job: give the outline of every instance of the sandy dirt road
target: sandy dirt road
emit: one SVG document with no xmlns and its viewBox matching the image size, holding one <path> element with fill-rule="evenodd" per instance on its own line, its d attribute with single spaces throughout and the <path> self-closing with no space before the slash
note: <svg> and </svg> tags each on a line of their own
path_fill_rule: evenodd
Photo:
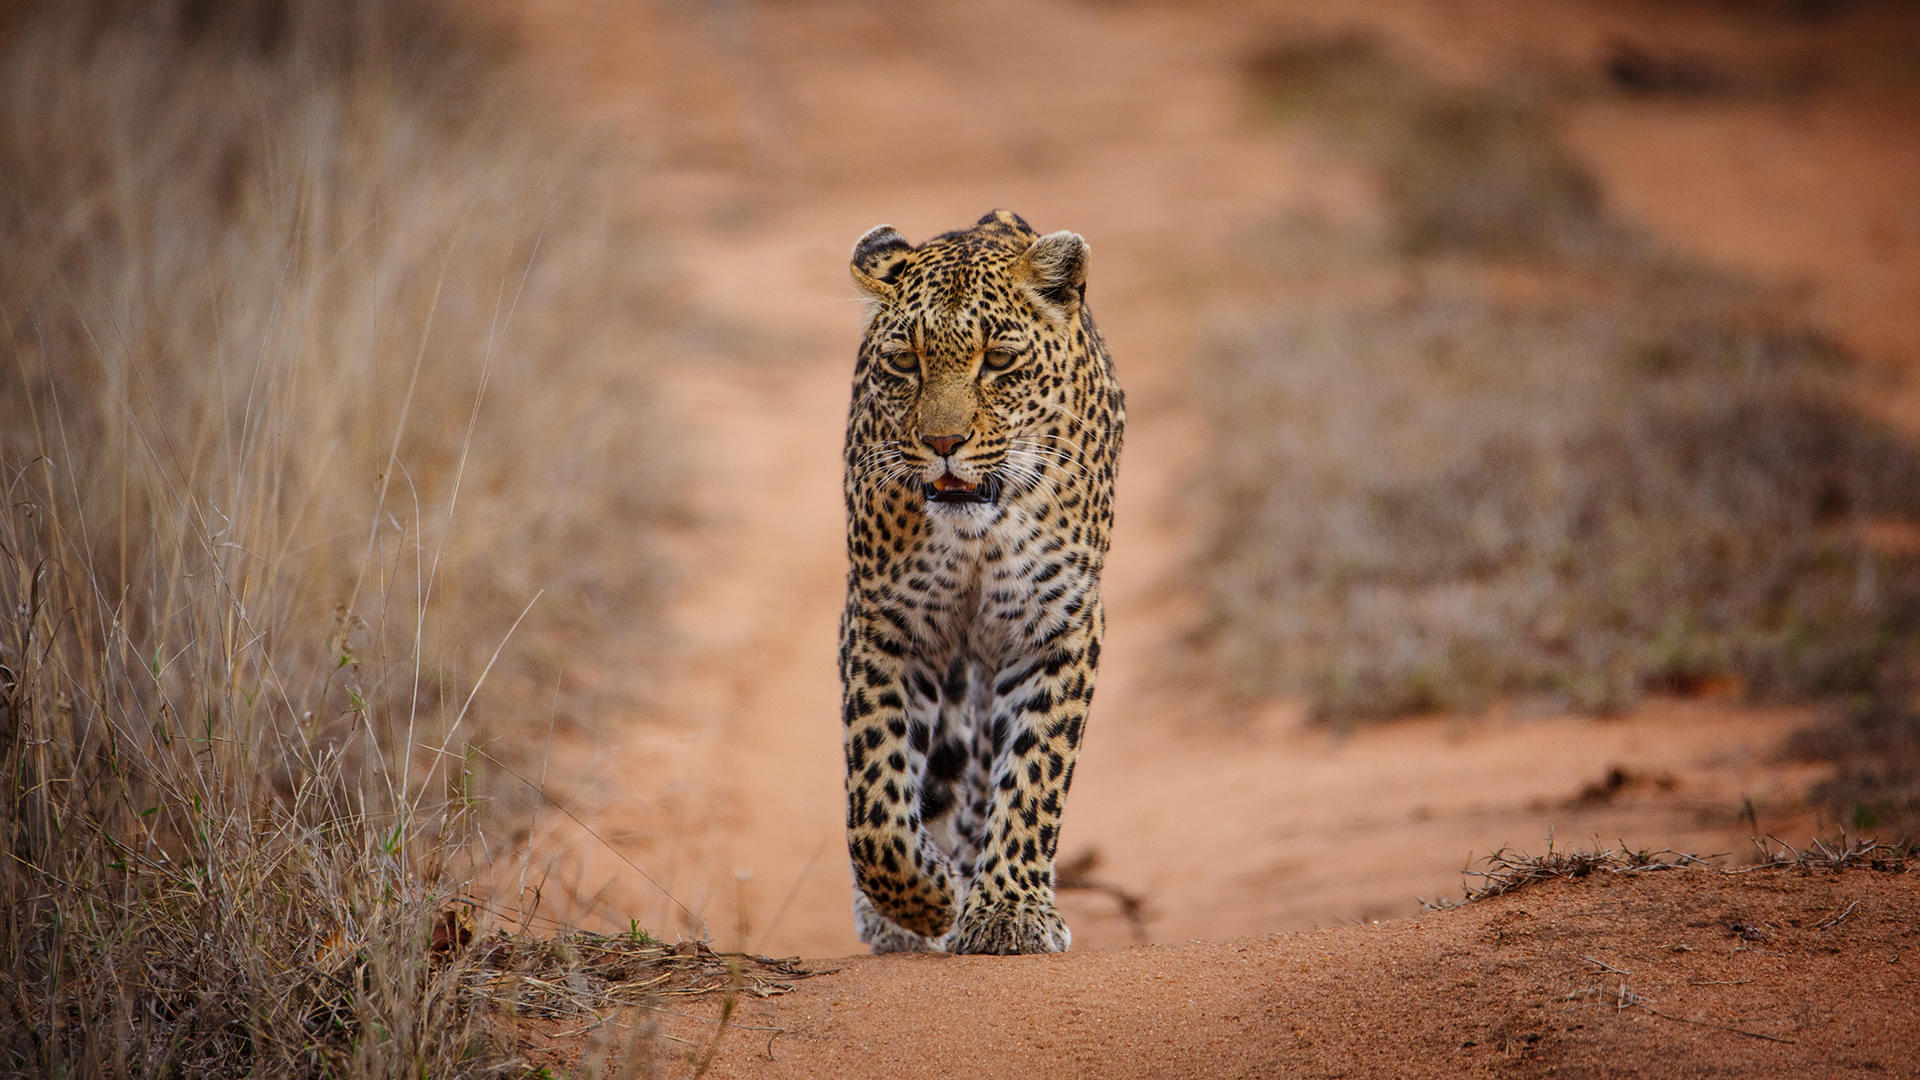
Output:
<svg viewBox="0 0 1920 1080">
<path fill-rule="evenodd" d="M 548 3 L 520 14 L 536 62 L 560 94 L 654 165 L 635 176 L 635 195 L 662 226 L 686 303 L 710 332 L 674 342 L 668 393 L 701 439 L 692 463 L 698 525 L 683 541 L 687 587 L 673 612 L 680 643 L 653 717 L 558 746 L 549 771 L 613 851 L 558 819 L 536 845 L 578 910 L 686 931 L 693 912 L 716 941 L 784 953 L 830 955 L 853 951 L 842 853 L 832 651 L 844 576 L 838 452 L 857 317 L 843 266 L 850 240 L 883 218 L 916 238 L 964 223 L 991 206 L 1013 206 L 1044 228 L 1073 227 L 1095 241 L 1092 299 L 1129 389 L 1131 421 L 1109 587 L 1111 641 L 1093 728 L 1067 826 L 1065 851 L 1099 855 L 1098 876 L 1148 901 L 1145 928 L 1128 923 L 1105 895 L 1070 895 L 1078 941 L 1090 946 L 1230 935 L 1408 913 L 1418 897 L 1453 893 L 1467 857 L 1500 845 L 1542 848 L 1549 838 L 1726 851 L 1740 844 L 1749 799 L 1776 831 L 1804 825 L 1795 808 L 1809 775 L 1773 761 L 1773 748 L 1806 714 L 1708 703 L 1657 703 L 1624 720 L 1495 716 L 1430 720 L 1347 736 L 1308 727 L 1295 706 L 1230 714 L 1191 687 L 1167 684 L 1164 656 L 1180 644 L 1191 537 L 1177 495 L 1206 452 L 1182 388 L 1221 305 L 1258 291 L 1235 247 L 1248 228 L 1287 214 L 1363 223 L 1372 210 L 1364 179 L 1306 138 L 1259 122 L 1238 64 L 1250 42 L 1246 28 L 1152 6 L 1115 12 L 1064 4 L 1018 41 L 927 53 L 916 40 L 980 42 L 1014 13 L 991 6 L 890 15 L 850 6 L 709 11 Z M 1605 800 L 1579 797 L 1616 768 L 1638 781 Z M 1433 28 L 1387 18 L 1383 29 L 1425 44 Z M 635 876 L 626 859 L 646 869 L 678 902 Z M 1311 22 L 1261 32 L 1321 33 Z"/>
<path fill-rule="evenodd" d="M 1750 827 L 1792 836 L 1818 827 L 1801 800 L 1817 770 L 1779 761 L 1777 746 L 1809 713 L 1719 701 L 1655 701 L 1627 717 L 1443 716 L 1343 734 L 1307 724 L 1297 704 L 1235 710 L 1165 674 L 1192 605 L 1181 583 L 1194 541 L 1179 495 L 1208 447 L 1183 391 L 1215 316 L 1263 287 L 1240 254 L 1248 231 L 1289 215 L 1364 228 L 1378 205 L 1365 177 L 1302 134 L 1263 123 L 1247 97 L 1240 59 L 1271 37 L 1368 27 L 1449 79 L 1472 79 L 1514 59 L 1584 65 L 1633 15 L 1574 5 L 1552 22 L 1512 2 L 1413 8 L 1257 6 L 1235 16 L 1172 5 L 620 5 L 540 0 L 511 11 L 536 73 L 588 123 L 603 125 L 637 162 L 632 196 L 655 224 L 690 315 L 688 332 L 669 342 L 665 394 L 699 440 L 689 460 L 696 521 L 678 541 L 685 586 L 672 613 L 676 649 L 645 716 L 611 716 L 556 738 L 545 775 L 580 821 L 546 812 L 531 839 L 544 910 L 578 923 L 709 935 L 718 946 L 823 958 L 855 953 L 843 848 L 834 629 L 844 585 L 839 450 L 857 315 L 844 269 L 851 240 L 883 220 L 919 240 L 1000 206 L 1089 236 L 1095 250 L 1090 297 L 1127 385 L 1131 420 L 1107 590 L 1111 632 L 1093 724 L 1065 825 L 1064 854 L 1096 853 L 1098 877 L 1146 901 L 1142 923 L 1098 891 L 1064 895 L 1078 950 L 1067 960 L 858 962 L 758 1015 L 820 1075 L 842 1075 L 913 1010 L 944 1010 L 941 1039 L 892 1045 L 900 1060 L 1004 1036 L 1005 1062 L 1072 1060 L 1071 1075 L 1259 1075 L 1288 1052 L 1312 1075 L 1395 1075 L 1390 1065 L 1339 1071 L 1387 1015 L 1394 1063 L 1442 1053 L 1464 1073 L 1537 1060 L 1605 1076 L 1604 1046 L 1627 1043 L 1649 1058 L 1733 1046 L 1721 1076 L 1804 1068 L 1838 1043 L 1781 1044 L 1595 1004 L 1586 1028 L 1549 1025 L 1563 1052 L 1531 1059 L 1521 1010 L 1604 981 L 1563 943 L 1686 908 L 1685 886 L 1664 883 L 1505 901 L 1456 915 L 1419 917 L 1416 897 L 1457 895 L 1463 861 L 1496 847 L 1591 844 L 1742 853 Z M 1742 99 L 1728 125 L 1676 106 L 1636 111 L 1604 99 L 1569 109 L 1564 132 L 1623 211 L 1681 251 L 1754 276 L 1881 363 L 1912 357 L 1920 287 L 1920 214 L 1888 191 L 1919 176 L 1908 94 L 1848 113 L 1829 103 Z M 1447 966 L 1506 919 L 1582 926 L 1536 955 Z M 1745 880 L 1724 887 L 1776 917 L 1846 904 L 1842 885 L 1809 896 Z M 998 1028 L 997 1002 L 1072 1001 L 1070 1026 Z M 1701 50 L 1761 47 L 1686 11 L 1661 26 Z M 1863 1064 L 1914 1044 L 1863 1009 Z M 1913 879 L 1872 878 L 1876 909 L 1912 920 Z M 1912 988 L 1911 945 L 1894 953 L 1873 993 Z M 1777 963 L 1755 989 L 1784 1002 L 1804 970 Z M 1408 979 L 1425 981 L 1419 1016 L 1386 1004 Z M 1343 1003 L 1291 1024 L 1281 1003 L 1322 998 Z M 763 1075 L 769 1064 L 742 1051 L 712 1075 Z M 1830 1002 L 1827 1024 L 1855 1025 L 1856 1014 Z M 1109 953 L 1117 945 L 1225 941 Z"/>
</svg>

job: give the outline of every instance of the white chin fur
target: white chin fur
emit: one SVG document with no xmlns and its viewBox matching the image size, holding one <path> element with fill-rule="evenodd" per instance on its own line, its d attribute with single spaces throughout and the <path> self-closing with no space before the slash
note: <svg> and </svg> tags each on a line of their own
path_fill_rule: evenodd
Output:
<svg viewBox="0 0 1920 1080">
<path fill-rule="evenodd" d="M 1001 509 L 998 505 L 981 503 L 939 503 L 929 502 L 927 506 L 928 517 L 936 530 L 950 533 L 965 541 L 980 541 L 1001 519 Z"/>
</svg>

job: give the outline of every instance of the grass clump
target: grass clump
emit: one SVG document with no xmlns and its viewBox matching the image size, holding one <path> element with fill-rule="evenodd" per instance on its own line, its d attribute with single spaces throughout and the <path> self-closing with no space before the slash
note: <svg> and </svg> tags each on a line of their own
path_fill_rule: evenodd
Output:
<svg viewBox="0 0 1920 1080">
<path fill-rule="evenodd" d="M 1815 838 L 1806 849 L 1796 849 L 1772 837 L 1753 837 L 1754 857 L 1750 864 L 1732 869 L 1719 863 L 1720 855 L 1706 857 L 1669 850 L 1654 851 L 1625 848 L 1595 848 L 1574 851 L 1556 850 L 1550 838 L 1547 852 L 1537 855 L 1508 848 L 1499 849 L 1481 860 L 1482 869 L 1462 868 L 1462 878 L 1479 882 L 1475 885 L 1463 881 L 1461 901 L 1442 899 L 1422 903 L 1429 910 L 1445 910 L 1515 892 L 1552 880 L 1579 880 L 1600 874 L 1626 876 L 1673 870 L 1683 870 L 1730 875 L 1769 870 L 1829 871 L 1867 870 L 1898 875 L 1910 872 L 1916 853 L 1910 845 L 1893 845 L 1855 839 L 1840 839 L 1831 843 Z"/>
<path fill-rule="evenodd" d="M 1479 879 L 1479 885 L 1463 885 L 1463 903 L 1471 903 L 1503 895 L 1551 880 L 1579 880 L 1597 874 L 1626 875 L 1686 868 L 1703 868 L 1712 865 L 1700 857 L 1670 850 L 1652 851 L 1621 848 L 1578 851 L 1556 851 L 1550 839 L 1547 852 L 1541 856 L 1503 847 L 1482 859 L 1483 870 L 1462 869 L 1463 878 Z M 1425 904 L 1430 909 L 1442 909 L 1458 905 L 1445 900 Z"/>
<path fill-rule="evenodd" d="M 481 1021 L 462 986 L 473 960 L 434 942 L 492 791 L 475 765 L 504 708 L 537 680 L 551 706 L 553 658 L 501 649 L 513 629 L 577 641 L 611 610 L 644 616 L 656 591 L 644 526 L 672 504 L 655 459 L 644 363 L 628 353 L 655 305 L 642 243 L 616 212 L 600 161 L 535 125 L 512 99 L 501 50 L 425 4 L 277 0 L 38 4 L 0 30 L 0 578 L 0 1074 L 14 1075 L 483 1075 L 516 1068 L 505 1027 Z"/>
<path fill-rule="evenodd" d="M 1616 710 L 1649 690 L 1689 691 L 1727 675 L 1770 697 L 1868 689 L 1886 660 L 1920 634 L 1920 559 L 1867 548 L 1858 525 L 1872 518 L 1920 521 L 1920 454 L 1851 410 L 1835 350 L 1814 338 L 1652 312 L 1643 306 L 1515 307 L 1460 294 L 1379 307 L 1277 312 L 1219 349 L 1208 409 L 1226 433 L 1210 479 L 1222 514 L 1209 553 L 1210 636 L 1246 693 L 1307 692 L 1326 716 L 1360 717 L 1482 706 L 1503 695 L 1540 695 L 1583 710 Z"/>
</svg>

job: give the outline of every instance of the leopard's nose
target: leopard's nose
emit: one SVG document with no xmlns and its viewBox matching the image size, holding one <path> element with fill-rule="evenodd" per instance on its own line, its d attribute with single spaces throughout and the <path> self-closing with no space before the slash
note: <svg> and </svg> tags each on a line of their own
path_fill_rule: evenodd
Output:
<svg viewBox="0 0 1920 1080">
<path fill-rule="evenodd" d="M 939 455 L 943 457 L 951 455 L 954 450 L 971 438 L 969 434 L 930 436 L 922 436 L 921 441 Z"/>
</svg>

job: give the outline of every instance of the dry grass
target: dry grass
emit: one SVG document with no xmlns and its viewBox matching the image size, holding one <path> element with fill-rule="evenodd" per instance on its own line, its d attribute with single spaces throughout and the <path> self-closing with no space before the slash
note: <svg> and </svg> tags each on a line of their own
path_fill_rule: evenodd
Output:
<svg viewBox="0 0 1920 1080">
<path fill-rule="evenodd" d="M 1833 762 L 1833 775 L 1816 785 L 1810 797 L 1856 834 L 1888 836 L 1911 843 L 1920 842 L 1920 706 L 1891 697 L 1870 697 L 1836 708 L 1790 741 L 1785 752 L 1793 758 Z"/>
<path fill-rule="evenodd" d="M 642 238 L 613 211 L 605 167 L 513 106 L 499 51 L 423 5 L 285 0 L 132 3 L 42 4 L 0 30 L 0 609 L 0 754 L 8 781 L 0 811 L 0 1073 L 15 1075 L 454 1075 L 513 1069 L 513 1056 L 462 989 L 471 961 L 434 954 L 433 933 L 492 792 L 476 763 L 499 712 L 532 695 L 544 720 L 554 698 L 555 656 L 509 645 L 511 634 L 571 649 L 611 619 L 643 628 L 658 584 L 644 527 L 672 507 L 641 358 L 630 355 L 655 302 Z"/>
<path fill-rule="evenodd" d="M 1270 113 L 1281 123 L 1308 123 L 1344 151 L 1376 169 L 1389 200 L 1396 248 L 1410 254 L 1457 251 L 1590 256 L 1631 251 L 1635 241 L 1605 214 L 1597 182 L 1552 139 L 1547 118 L 1522 94 L 1437 86 L 1392 56 L 1371 36 L 1357 34 L 1284 41 L 1253 53 L 1246 62 L 1246 73 Z"/>
<path fill-rule="evenodd" d="M 1547 852 L 1540 855 L 1502 848 L 1481 860 L 1482 869 L 1462 868 L 1463 877 L 1479 884 L 1463 884 L 1463 901 L 1437 901 L 1424 903 L 1429 910 L 1438 910 L 1499 896 L 1552 880 L 1579 880 L 1596 874 L 1627 875 L 1681 869 L 1726 874 L 1741 874 L 1759 870 L 1841 871 L 1862 869 L 1894 874 L 1909 873 L 1920 858 L 1920 850 L 1910 845 L 1894 845 L 1848 838 L 1830 843 L 1816 839 L 1805 849 L 1794 848 L 1775 838 L 1754 838 L 1754 861 L 1743 867 L 1727 867 L 1715 861 L 1725 856 L 1704 857 L 1667 850 L 1655 851 L 1597 847 L 1586 851 L 1556 851 L 1550 839 Z"/>
<path fill-rule="evenodd" d="M 1920 558 L 1867 544 L 1868 522 L 1920 524 L 1920 452 L 1854 409 L 1851 359 L 1820 337 L 1770 320 L 1755 297 L 1643 256 L 1602 218 L 1545 138 L 1543 121 L 1513 122 L 1511 101 L 1476 106 L 1488 126 L 1462 145 L 1519 143 L 1536 148 L 1439 155 L 1418 135 L 1381 136 L 1397 149 L 1365 151 L 1399 170 L 1389 189 L 1409 248 L 1452 247 L 1450 257 L 1399 264 L 1408 286 L 1383 299 L 1304 277 L 1282 302 L 1245 316 L 1216 346 L 1203 404 L 1221 438 L 1202 483 L 1216 522 L 1205 564 L 1209 619 L 1204 634 L 1240 694 L 1305 693 L 1323 716 L 1350 718 L 1477 707 L 1514 695 L 1596 712 L 1624 708 L 1650 689 L 1686 692 L 1721 683 L 1772 698 L 1882 690 L 1908 678 L 1920 652 Z M 1537 208 L 1532 216 L 1487 212 L 1524 228 L 1495 236 L 1474 225 L 1478 169 L 1501 202 Z M 1357 238 L 1345 269 L 1363 283 L 1389 265 Z M 1366 109 L 1430 112 L 1422 94 L 1394 90 Z M 1428 204 L 1468 233 L 1441 239 L 1425 224 Z M 1332 53 L 1370 73 L 1382 60 L 1346 45 Z M 1420 129 L 1419 117 L 1377 125 L 1390 133 Z M 1560 164 L 1508 169 L 1516 159 Z"/>
<path fill-rule="evenodd" d="M 1369 716 L 1483 705 L 1502 695 L 1536 695 L 1591 711 L 1617 709 L 1650 689 L 1686 691 L 1728 675 L 1771 697 L 1870 689 L 1890 654 L 1912 649 L 1920 626 L 1920 560 L 1865 547 L 1860 523 L 1874 518 L 1920 519 L 1920 456 L 1851 410 L 1834 351 L 1813 339 L 1654 311 L 1641 304 L 1510 308 L 1482 297 L 1453 296 L 1383 307 L 1279 312 L 1219 349 L 1217 394 L 1208 403 L 1221 429 L 1240 434 L 1215 457 L 1217 500 L 1233 508 L 1216 530 L 1209 588 L 1219 648 L 1243 689 L 1256 693 L 1305 689 L 1328 716 Z"/>
<path fill-rule="evenodd" d="M 96 545 L 127 523 L 128 545 L 90 563 L 109 595 L 138 586 L 139 537 L 171 538 L 176 509 L 190 504 L 208 533 L 256 554 L 252 570 L 315 577 L 311 608 L 284 613 L 307 627 L 345 610 L 342 634 L 356 657 L 401 655 L 423 639 L 419 694 L 457 698 L 532 597 L 527 638 L 572 638 L 653 595 L 658 573 L 619 526 L 660 516 L 668 488 L 644 359 L 631 353 L 658 312 L 645 240 L 618 211 L 618 179 L 584 147 L 539 127 L 502 83 L 488 44 L 418 4 L 181 1 L 51 14 L 23 28 L 8 55 L 0 171 L 10 179 L 4 214 L 7 383 L 9 481 L 54 485 L 86 515 Z M 21 474 L 44 447 L 43 480 Z M 335 650 L 322 635 L 303 634 L 302 646 Z M 533 681 L 550 691 L 551 663 Z M 434 600 L 424 626 L 412 614 Z"/>
<path fill-rule="evenodd" d="M 477 960 L 467 976 L 471 993 L 496 1005 L 524 1014 L 586 1020 L 616 1008 L 647 1009 L 667 999 L 730 993 L 762 998 L 790 993 L 797 981 L 827 972 L 802 966 L 797 960 L 716 952 L 700 942 L 662 943 L 643 934 L 611 935 L 577 931 L 545 936 L 499 930 L 476 944 Z"/>
<path fill-rule="evenodd" d="M 1503 848 L 1485 857 L 1482 870 L 1462 868 L 1463 879 L 1478 879 L 1479 885 L 1463 885 L 1464 902 L 1472 902 L 1506 894 L 1536 884 L 1554 879 L 1577 880 L 1597 873 L 1624 874 L 1711 866 L 1708 861 L 1697 856 L 1671 851 L 1638 851 L 1622 848 L 1568 852 L 1556 851 L 1550 839 L 1548 850 L 1543 856 Z M 1454 906 L 1443 902 L 1426 905 L 1430 908 Z"/>
</svg>

